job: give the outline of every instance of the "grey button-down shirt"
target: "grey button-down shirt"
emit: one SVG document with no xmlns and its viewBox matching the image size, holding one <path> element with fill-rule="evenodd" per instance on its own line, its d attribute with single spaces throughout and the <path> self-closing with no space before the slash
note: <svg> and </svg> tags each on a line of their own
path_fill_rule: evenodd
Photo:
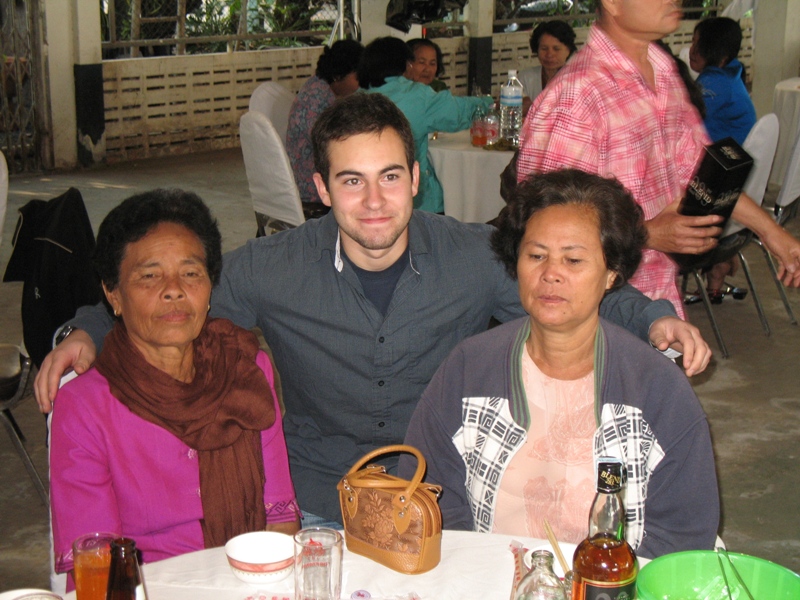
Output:
<svg viewBox="0 0 800 600">
<path fill-rule="evenodd" d="M 402 443 L 413 410 L 438 366 L 459 341 L 486 329 L 492 316 L 503 322 L 524 315 L 515 282 L 509 279 L 487 245 L 491 226 L 461 223 L 446 217 L 415 211 L 409 225 L 409 261 L 399 280 L 385 318 L 365 296 L 356 273 L 340 255 L 338 227 L 332 213 L 292 230 L 253 240 L 225 256 L 220 285 L 213 291 L 211 316 L 227 318 L 245 328 L 259 327 L 271 348 L 282 380 L 285 406 L 284 426 L 292 475 L 301 509 L 328 519 L 341 521 L 335 484 L 361 456 L 381 445 Z M 674 314 L 668 302 L 651 302 L 630 287 L 603 302 L 601 313 L 646 339 L 649 324 L 658 317 Z M 89 322 L 83 319 L 70 322 L 96 336 Z"/>
</svg>

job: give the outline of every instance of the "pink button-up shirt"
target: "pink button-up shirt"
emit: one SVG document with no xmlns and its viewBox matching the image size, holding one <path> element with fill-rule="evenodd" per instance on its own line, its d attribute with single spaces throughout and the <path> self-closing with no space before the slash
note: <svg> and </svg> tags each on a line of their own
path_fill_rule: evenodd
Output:
<svg viewBox="0 0 800 600">
<path fill-rule="evenodd" d="M 702 155 L 703 147 L 710 142 L 699 115 L 689 100 L 672 58 L 654 44 L 650 44 L 649 59 L 655 74 L 655 92 L 650 88 L 633 62 L 619 50 L 599 27 L 594 25 L 584 48 L 565 66 L 537 99 L 530 110 L 523 127 L 518 164 L 519 180 L 531 173 L 540 173 L 571 167 L 608 177 L 614 176 L 627 188 L 644 211 L 646 221 L 654 218 L 669 204 L 682 197 Z M 676 284 L 677 266 L 666 254 L 646 249 L 640 266 L 630 283 L 653 299 L 666 298 L 673 302 L 679 315 L 685 316 Z"/>
<path fill-rule="evenodd" d="M 108 383 L 94 368 L 61 388 L 54 408 L 51 444 L 51 492 L 55 563 L 57 573 L 72 570 L 72 541 L 84 533 L 107 531 L 134 539 L 146 563 L 205 548 L 200 522 L 203 517 L 197 452 L 164 429 L 136 415 L 110 394 Z M 268 522 L 289 522 L 299 515 L 290 476 L 279 405 L 275 400 L 276 422 L 261 434 L 266 481 L 264 496 Z M 256 362 L 264 372 L 274 395 L 273 371 L 268 356 L 260 351 Z"/>
</svg>

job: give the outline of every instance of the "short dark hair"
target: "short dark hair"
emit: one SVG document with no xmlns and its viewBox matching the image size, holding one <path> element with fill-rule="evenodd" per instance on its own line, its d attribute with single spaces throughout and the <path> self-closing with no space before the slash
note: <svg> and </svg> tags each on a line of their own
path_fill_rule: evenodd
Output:
<svg viewBox="0 0 800 600">
<path fill-rule="evenodd" d="M 339 99 L 331 106 L 321 113 L 312 130 L 312 144 L 315 168 L 321 175 L 327 187 L 330 168 L 329 146 L 332 141 L 341 141 L 356 135 L 367 133 L 379 134 L 388 129 L 393 129 L 400 137 L 404 145 L 409 171 L 413 171 L 415 156 L 415 145 L 410 123 L 400 109 L 387 97 L 378 93 L 358 92 L 347 97 Z"/>
<path fill-rule="evenodd" d="M 364 49 L 362 45 L 357 41 L 353 40 L 339 40 L 329 47 L 325 47 L 323 53 L 318 60 L 316 70 L 316 76 L 330 84 L 340 80 L 352 73 L 356 72 Z"/>
<path fill-rule="evenodd" d="M 538 175 L 532 175 L 518 185 L 512 195 L 511 202 L 505 207 L 496 221 L 497 229 L 491 236 L 491 247 L 511 278 L 516 279 L 520 245 L 531 217 L 538 212 L 551 206 L 572 204 L 592 208 L 597 215 L 605 263 L 607 268 L 617 274 L 611 289 L 621 288 L 634 273 L 638 267 L 647 238 L 643 212 L 623 185 L 615 179 L 608 179 L 576 169 L 566 169 Z"/>
<path fill-rule="evenodd" d="M 738 57 L 742 41 L 742 32 L 739 24 L 732 19 L 725 17 L 712 17 L 699 22 L 693 31 L 698 34 L 696 49 L 708 66 L 718 67 L 726 65 Z"/>
<path fill-rule="evenodd" d="M 414 60 L 414 56 L 407 44 L 398 38 L 390 37 L 382 37 L 374 40 L 365 47 L 357 72 L 360 88 L 368 89 L 384 85 L 386 77 L 401 76 L 406 72 L 407 63 Z"/>
<path fill-rule="evenodd" d="M 221 236 L 217 222 L 201 198 L 194 193 L 178 189 L 157 189 L 129 197 L 109 212 L 101 224 L 98 232 L 93 260 L 98 276 L 109 291 L 115 290 L 119 283 L 120 267 L 128 245 L 140 240 L 162 223 L 175 223 L 186 228 L 197 236 L 204 248 L 206 269 L 213 287 L 219 282 L 222 265 Z"/>
<path fill-rule="evenodd" d="M 541 38 L 544 34 L 548 34 L 554 37 L 569 49 L 570 56 L 577 51 L 577 47 L 575 43 L 576 34 L 572 27 L 567 23 L 563 21 L 546 21 L 541 23 L 534 29 L 530 38 L 530 45 L 531 49 L 534 54 L 538 53 L 538 48 Z"/>
<path fill-rule="evenodd" d="M 706 110 L 702 88 L 691 75 L 688 65 L 678 56 L 673 53 L 671 47 L 662 39 L 652 42 L 661 48 L 671 56 L 677 68 L 680 77 L 688 93 L 690 101 L 704 120 L 706 116 Z"/>
<path fill-rule="evenodd" d="M 435 75 L 437 78 L 445 73 L 442 50 L 437 43 L 425 38 L 416 38 L 406 42 L 416 61 L 415 52 L 418 47 L 424 47 L 433 48 L 436 53 L 437 65 L 437 69 Z"/>
</svg>

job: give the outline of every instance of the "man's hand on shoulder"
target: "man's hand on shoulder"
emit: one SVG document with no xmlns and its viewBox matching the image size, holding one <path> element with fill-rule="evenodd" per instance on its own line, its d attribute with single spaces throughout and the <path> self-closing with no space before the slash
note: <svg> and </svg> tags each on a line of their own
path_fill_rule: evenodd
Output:
<svg viewBox="0 0 800 600">
<path fill-rule="evenodd" d="M 681 352 L 683 356 L 683 365 L 687 376 L 692 376 L 702 372 L 708 366 L 712 353 L 710 348 L 703 338 L 698 328 L 676 317 L 663 317 L 652 323 L 650 330 L 650 340 L 653 346 L 662 352 L 669 347 Z"/>
<path fill-rule="evenodd" d="M 52 410 L 52 405 L 57 393 L 61 378 L 70 368 L 80 375 L 88 370 L 94 362 L 96 357 L 96 348 L 90 336 L 85 332 L 79 329 L 75 329 L 57 346 L 46 356 L 37 374 L 34 384 L 34 392 L 41 412 L 48 413 Z"/>
<path fill-rule="evenodd" d="M 676 201 L 664 208 L 661 213 L 645 223 L 648 233 L 647 247 L 664 253 L 701 254 L 707 252 L 717 245 L 717 238 L 723 230 L 718 226 L 722 218 L 716 215 L 693 217 L 678 214 L 677 210 L 680 203 Z"/>
</svg>

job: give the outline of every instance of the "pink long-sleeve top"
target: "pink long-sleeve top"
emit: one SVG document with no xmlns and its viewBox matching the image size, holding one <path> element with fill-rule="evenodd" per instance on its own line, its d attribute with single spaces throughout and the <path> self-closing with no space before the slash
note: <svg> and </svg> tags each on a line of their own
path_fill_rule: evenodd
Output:
<svg viewBox="0 0 800 600">
<path fill-rule="evenodd" d="M 134 539 L 146 563 L 205 548 L 200 522 L 203 517 L 201 501 L 197 452 L 164 429 L 137 416 L 111 395 L 107 380 L 95 370 L 91 370 L 65 385 L 59 392 L 52 420 L 51 455 L 51 505 L 56 572 L 72 570 L 72 541 L 81 535 L 97 531 L 108 531 Z M 280 409 L 275 400 L 275 424 L 261 434 L 266 481 L 264 495 L 268 523 L 293 521 L 299 514 L 289 470 Z M 266 354 L 259 352 L 256 362 L 265 374 L 275 398 L 273 368 Z"/>
</svg>

